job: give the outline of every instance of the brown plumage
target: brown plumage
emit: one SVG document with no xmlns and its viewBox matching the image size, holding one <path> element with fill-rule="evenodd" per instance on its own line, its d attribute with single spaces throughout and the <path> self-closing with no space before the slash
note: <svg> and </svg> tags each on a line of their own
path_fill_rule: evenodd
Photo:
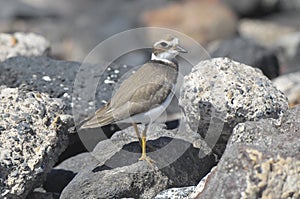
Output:
<svg viewBox="0 0 300 199">
<path fill-rule="evenodd" d="M 122 83 L 112 98 L 110 102 L 100 109 L 96 111 L 94 116 L 87 121 L 81 128 L 94 128 L 104 126 L 110 124 L 114 122 L 121 121 L 125 119 L 140 113 L 146 112 L 162 104 L 170 93 L 174 84 L 176 83 L 178 72 L 178 68 L 177 64 L 171 63 L 164 63 L 160 61 L 151 61 L 146 63 L 127 79 Z"/>
</svg>

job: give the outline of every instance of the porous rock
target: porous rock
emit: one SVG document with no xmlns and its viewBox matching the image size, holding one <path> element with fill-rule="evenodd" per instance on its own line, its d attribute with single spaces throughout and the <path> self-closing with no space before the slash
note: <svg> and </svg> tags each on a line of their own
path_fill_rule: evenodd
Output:
<svg viewBox="0 0 300 199">
<path fill-rule="evenodd" d="M 194 191 L 195 187 L 196 186 L 192 186 L 188 187 L 174 188 L 173 188 L 166 190 L 162 192 L 153 198 L 156 199 L 170 199 L 168 198 L 177 199 L 181 199 L 188 198 L 189 194 Z"/>
<path fill-rule="evenodd" d="M 18 198 L 25 198 L 27 194 L 37 186 L 41 184 L 47 172 L 52 168 L 59 156 L 66 147 L 68 138 L 67 134 L 68 124 L 63 123 L 59 118 L 60 113 L 63 109 L 63 104 L 60 100 L 51 98 L 46 94 L 35 92 L 25 92 L 15 88 L 10 88 L 0 87 L 0 99 L 1 103 L 0 110 L 0 187 L 0 194 L 1 198 L 7 198 L 11 199 Z"/>
<path fill-rule="evenodd" d="M 299 127 L 300 120 L 299 115 L 300 111 L 300 107 L 298 106 L 287 112 L 280 120 L 268 119 L 264 119 L 259 121 L 242 123 L 237 125 L 234 129 L 232 137 L 229 142 L 228 147 L 224 153 L 215 171 L 211 176 L 207 183 L 203 192 L 198 195 L 199 198 L 245 198 L 249 199 L 260 198 L 300 198 L 300 161 L 299 150 L 300 146 L 299 137 L 300 128 Z"/>
<path fill-rule="evenodd" d="M 179 101 L 181 107 L 184 113 L 184 120 L 193 131 L 197 131 L 201 136 L 205 138 L 210 146 L 217 144 L 221 144 L 216 149 L 220 155 L 225 148 L 226 143 L 235 125 L 242 122 L 262 119 L 263 118 L 279 118 L 282 113 L 288 109 L 288 103 L 286 98 L 272 83 L 268 78 L 264 76 L 260 70 L 254 68 L 241 63 L 236 62 L 227 58 L 216 58 L 204 61 L 195 66 L 191 73 L 185 77 Z"/>
<path fill-rule="evenodd" d="M 6 59 L 17 56 L 37 56 L 46 55 L 48 54 L 50 49 L 50 45 L 48 41 L 43 37 L 39 35 L 32 33 L 24 33 L 19 32 L 11 34 L 1 33 L 0 36 L 0 62 L 5 60 Z"/>
<path fill-rule="evenodd" d="M 128 128 L 113 135 L 111 139 L 100 142 L 93 151 L 93 156 L 98 160 L 98 164 L 92 164 L 81 171 L 75 177 L 62 192 L 61 198 L 92 198 L 96 197 L 101 198 L 152 198 L 163 190 L 172 187 L 187 186 L 196 185 L 199 180 L 208 173 L 210 169 L 215 163 L 215 157 L 211 154 L 203 155 L 207 146 L 204 142 L 199 145 L 199 148 L 194 147 L 199 140 L 199 136 L 186 136 L 187 132 L 172 130 L 174 131 L 166 130 L 160 125 L 156 125 L 149 129 L 149 134 L 148 143 L 153 147 L 149 147 L 148 155 L 156 162 L 151 165 L 146 161 L 138 161 L 140 154 L 140 147 L 137 141 L 133 128 Z M 151 151 L 154 147 L 157 151 Z"/>
<path fill-rule="evenodd" d="M 279 63 L 275 51 L 260 45 L 252 39 L 240 37 L 237 37 L 222 41 L 215 50 L 211 53 L 211 57 L 215 58 L 216 57 L 227 57 L 238 62 L 246 64 L 250 66 L 259 68 L 269 79 L 273 79 L 279 75 Z"/>
</svg>

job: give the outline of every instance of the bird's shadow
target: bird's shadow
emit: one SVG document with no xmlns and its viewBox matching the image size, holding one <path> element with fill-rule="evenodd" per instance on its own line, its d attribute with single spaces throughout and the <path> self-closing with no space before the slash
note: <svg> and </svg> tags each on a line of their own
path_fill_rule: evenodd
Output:
<svg viewBox="0 0 300 199">
<path fill-rule="evenodd" d="M 127 166 L 138 162 L 140 160 L 138 160 L 141 155 L 141 147 L 139 143 L 140 142 L 133 142 L 123 146 L 122 149 L 115 154 L 101 166 L 98 166 L 91 171 L 96 172 L 97 172 L 105 170 L 110 170 L 114 168 Z M 160 149 L 169 144 L 173 139 L 168 137 L 162 137 L 160 138 L 155 140 L 151 140 L 147 141 L 147 147 L 146 149 L 147 153 L 150 153 Z M 151 154 L 146 154 L 149 155 L 151 158 Z"/>
</svg>

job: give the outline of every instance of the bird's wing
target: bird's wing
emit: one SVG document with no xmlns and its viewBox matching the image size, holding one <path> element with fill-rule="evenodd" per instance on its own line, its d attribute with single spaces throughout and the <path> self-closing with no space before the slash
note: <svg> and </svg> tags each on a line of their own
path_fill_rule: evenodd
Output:
<svg viewBox="0 0 300 199">
<path fill-rule="evenodd" d="M 96 111 L 95 115 L 87 122 L 80 128 L 92 128 L 101 127 L 109 124 L 129 117 L 139 113 L 145 112 L 158 105 L 162 103 L 166 99 L 172 88 L 172 84 L 176 82 L 177 76 L 177 71 L 163 64 L 151 65 L 155 63 L 146 63 L 132 75 L 121 84 L 112 98 L 111 102 L 105 106 Z"/>
</svg>

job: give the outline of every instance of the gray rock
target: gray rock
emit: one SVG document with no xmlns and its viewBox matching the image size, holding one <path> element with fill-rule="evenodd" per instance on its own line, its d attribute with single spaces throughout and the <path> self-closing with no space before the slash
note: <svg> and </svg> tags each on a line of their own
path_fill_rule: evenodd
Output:
<svg viewBox="0 0 300 199">
<path fill-rule="evenodd" d="M 46 55 L 48 54 L 50 49 L 50 45 L 48 41 L 43 37 L 39 35 L 32 33 L 24 33 L 16 32 L 18 33 L 9 34 L 1 33 L 0 36 L 0 62 L 5 60 L 6 59 L 17 56 L 37 56 Z"/>
<path fill-rule="evenodd" d="M 71 102 L 72 90 L 77 70 L 79 69 L 80 64 L 75 62 L 59 61 L 46 57 L 16 57 L 7 60 L 1 63 L 0 64 L 1 75 L 0 76 L 0 84 L 5 85 L 9 87 L 22 87 L 22 90 L 26 90 L 31 91 L 31 90 L 49 94 L 52 98 L 59 98 L 63 100 L 66 105 L 65 114 L 71 114 Z"/>
<path fill-rule="evenodd" d="M 296 28 L 294 26 L 290 26 L 285 23 L 284 24 L 274 21 L 270 20 L 248 19 L 242 19 L 244 20 L 240 20 L 238 30 L 241 36 L 250 38 L 254 39 L 260 44 L 269 47 L 273 46 L 280 38 L 290 34 L 296 32 Z"/>
<path fill-rule="evenodd" d="M 221 42 L 216 50 L 212 52 L 211 57 L 215 58 L 216 57 L 227 57 L 241 63 L 244 63 L 250 66 L 256 67 L 262 70 L 262 71 L 269 79 L 273 79 L 279 75 L 279 63 L 275 51 L 262 46 L 255 42 L 254 40 L 240 37 L 229 39 Z"/>
<path fill-rule="evenodd" d="M 264 118 L 279 118 L 282 113 L 288 109 L 288 105 L 286 97 L 274 86 L 270 80 L 262 74 L 260 70 L 254 68 L 231 60 L 227 58 L 215 58 L 215 59 L 204 61 L 195 66 L 191 73 L 185 77 L 181 95 L 179 101 L 184 113 L 184 120 L 193 131 L 197 131 L 208 143 L 211 147 L 215 147 L 216 152 L 220 155 L 225 148 L 226 143 L 235 125 L 241 122 L 257 120 Z"/>
<path fill-rule="evenodd" d="M 76 174 L 87 167 L 92 164 L 97 164 L 98 160 L 89 153 L 87 151 L 86 153 L 82 153 L 67 159 L 56 166 L 50 171 L 44 183 L 43 184 L 43 188 L 48 192 L 50 192 L 61 193 L 62 191 L 67 185 L 75 176 Z"/>
<path fill-rule="evenodd" d="M 67 136 L 69 124 L 63 123 L 59 118 L 60 113 L 63 109 L 63 104 L 60 100 L 51 98 L 46 94 L 35 92 L 25 92 L 15 88 L 10 88 L 0 87 L 0 99 L 1 103 L 0 110 L 0 128 L 0 192 L 1 198 L 25 198 L 27 194 L 37 186 L 41 184 L 45 176 L 50 170 L 57 160 L 59 155 L 63 152 L 67 145 L 68 136 Z"/>
<path fill-rule="evenodd" d="M 195 187 L 196 186 L 189 186 L 191 187 L 174 188 L 169 189 L 162 192 L 153 198 L 156 199 L 183 199 L 188 198 L 189 194 L 194 191 Z"/>
<path fill-rule="evenodd" d="M 58 193 L 42 192 L 33 192 L 29 194 L 26 199 L 59 199 L 59 195 Z"/>
<path fill-rule="evenodd" d="M 114 34 L 133 28 L 139 27 L 139 15 L 146 10 L 157 8 L 167 4 L 168 0 L 154 0 L 150 2 L 146 0 L 135 0 L 128 5 L 128 2 L 116 0 L 92 1 L 88 3 L 78 0 L 64 0 L 63 2 L 47 1 L 43 1 L 26 0 L 28 1 L 12 0 L 8 1 L 0 0 L 0 32 L 9 32 L 33 30 L 40 33 L 50 40 L 53 51 L 55 56 L 65 60 L 75 60 L 80 61 L 84 59 L 92 49 L 102 41 Z M 114 12 L 114 17 L 109 16 Z"/>
<path fill-rule="evenodd" d="M 290 106 L 294 106 L 298 104 L 300 104 L 300 71 L 296 72 L 287 74 L 276 78 L 276 79 L 273 80 L 273 84 L 281 91 L 287 96 L 289 103 Z"/>
<path fill-rule="evenodd" d="M 271 13 L 276 11 L 279 9 L 280 1 L 281 0 L 242 0 L 238 1 L 230 0 L 223 0 L 223 2 L 224 2 L 232 8 L 239 16 L 243 17 L 247 17 L 258 16 Z"/>
<path fill-rule="evenodd" d="M 215 164 L 215 157 L 211 154 L 202 156 L 207 147 L 203 141 L 200 149 L 192 146 L 199 142 L 199 136 L 196 134 L 191 136 L 182 129 L 180 131 L 176 130 L 171 131 L 163 129 L 161 125 L 151 127 L 149 131 L 148 143 L 153 147 L 149 147 L 148 155 L 155 160 L 155 164 L 151 165 L 145 161 L 138 161 L 140 154 L 140 147 L 135 136 L 133 128 L 128 128 L 113 135 L 111 139 L 100 142 L 93 152 L 94 157 L 98 160 L 98 164 L 92 164 L 81 171 L 75 177 L 62 192 L 61 198 L 120 198 L 124 197 L 143 198 L 152 198 L 161 191 L 168 188 L 173 187 L 196 185 L 199 180 L 208 173 L 211 167 Z M 151 150 L 155 147 L 155 151 Z"/>
<path fill-rule="evenodd" d="M 208 181 L 206 186 L 199 198 L 256 198 L 300 198 L 300 170 L 300 158 L 299 154 L 300 142 L 299 143 L 300 121 L 300 107 L 298 106 L 290 111 L 282 117 L 281 121 L 270 119 L 265 119 L 258 121 L 239 124 L 234 129 L 232 138 L 220 162 Z"/>
<path fill-rule="evenodd" d="M 98 161 L 93 155 L 88 152 L 84 152 L 86 153 L 82 153 L 67 159 L 56 166 L 55 165 L 54 169 L 61 170 L 71 171 L 74 173 L 78 173 L 89 165 L 94 164 L 96 164 Z"/>
<path fill-rule="evenodd" d="M 195 188 L 193 192 L 191 194 L 190 192 L 189 198 L 198 198 L 200 193 L 202 192 L 206 185 L 210 177 L 215 170 L 217 166 L 216 166 L 214 167 L 213 167 L 209 173 L 203 178 L 201 180 Z"/>
</svg>

